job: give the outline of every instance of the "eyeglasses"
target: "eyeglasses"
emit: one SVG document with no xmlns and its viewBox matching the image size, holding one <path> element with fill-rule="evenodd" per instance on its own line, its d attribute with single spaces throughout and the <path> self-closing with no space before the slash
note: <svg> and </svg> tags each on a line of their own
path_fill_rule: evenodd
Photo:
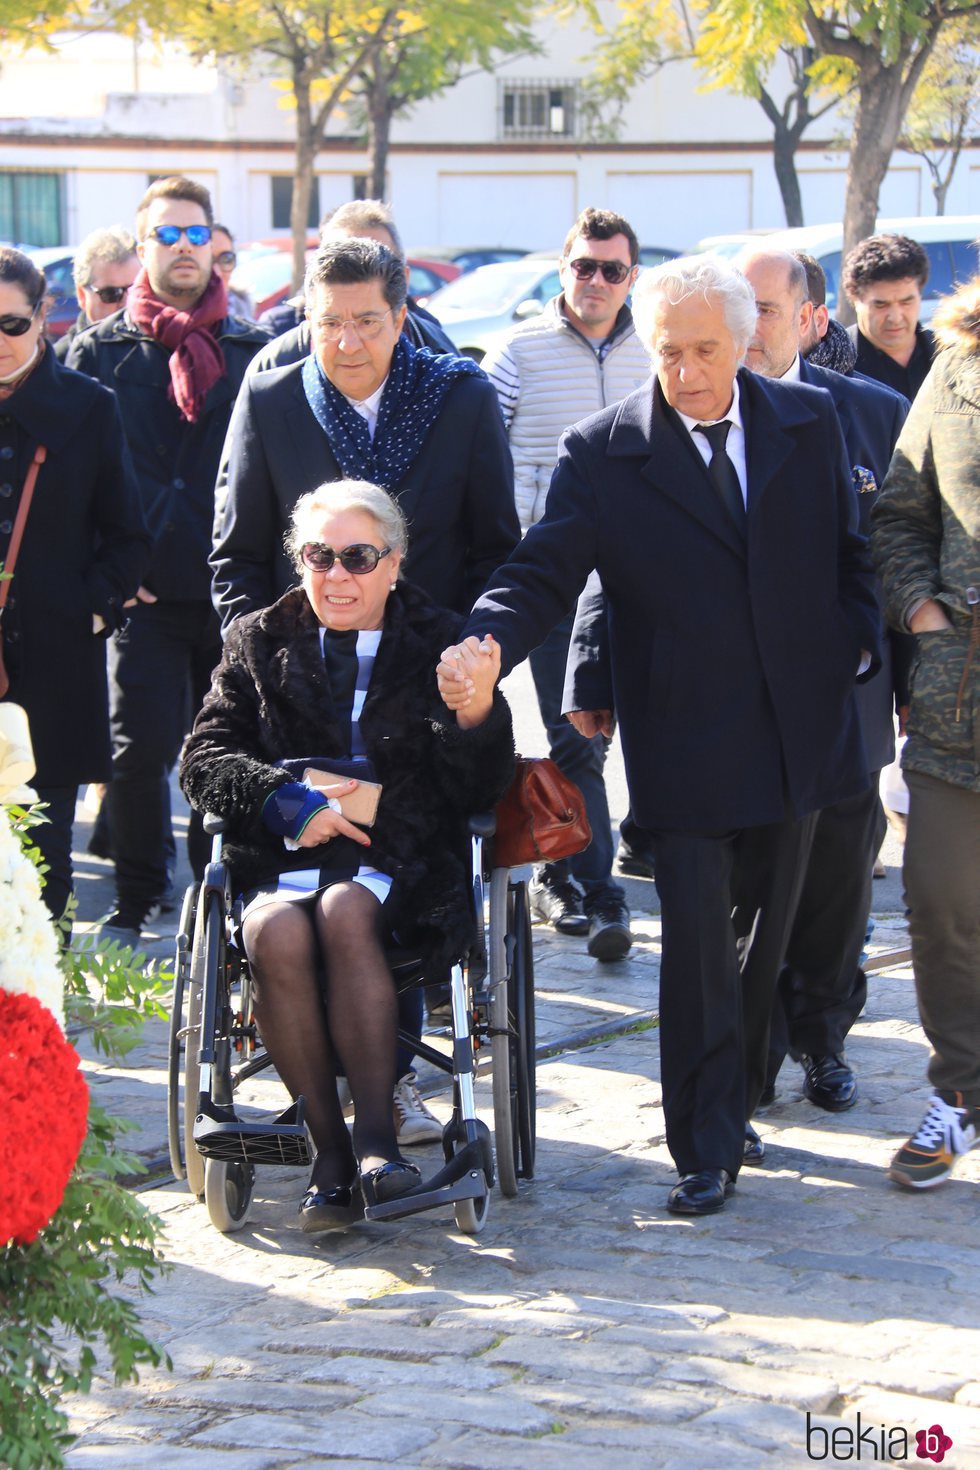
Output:
<svg viewBox="0 0 980 1470">
<path fill-rule="evenodd" d="M 30 329 L 43 302 L 39 301 L 34 307 L 29 318 L 13 314 L 0 316 L 0 334 L 14 338 L 19 337 L 27 333 Z"/>
<path fill-rule="evenodd" d="M 211 239 L 212 231 L 209 225 L 191 225 L 187 227 L 179 227 L 175 225 L 161 225 L 152 228 L 148 233 L 164 246 L 175 246 L 184 234 L 191 245 L 197 247 L 207 244 Z"/>
<path fill-rule="evenodd" d="M 305 543 L 299 554 L 304 565 L 315 572 L 328 572 L 338 559 L 345 571 L 353 575 L 363 575 L 374 571 L 381 559 L 390 553 L 391 547 L 379 549 L 369 543 L 354 543 L 336 552 L 332 547 L 319 543 Z"/>
<path fill-rule="evenodd" d="M 318 334 L 327 341 L 332 342 L 338 341 L 346 328 L 352 328 L 363 342 L 377 338 L 381 332 L 385 320 L 391 313 L 390 309 L 382 314 L 368 313 L 353 319 L 342 320 L 332 317 L 320 318 L 317 322 Z"/>
<path fill-rule="evenodd" d="M 225 250 L 216 254 L 213 258 L 216 265 L 227 268 L 233 268 L 237 262 L 237 255 L 235 251 L 231 250 Z"/>
<path fill-rule="evenodd" d="M 89 283 L 85 288 L 97 296 L 105 304 L 118 304 L 125 298 L 133 283 L 125 286 L 105 286 L 101 288 L 96 288 Z"/>
<path fill-rule="evenodd" d="M 633 267 L 618 261 L 601 261 L 586 257 L 571 260 L 568 265 L 576 278 L 585 281 L 591 281 L 599 269 L 606 283 L 613 285 L 622 284 L 631 273 Z"/>
</svg>

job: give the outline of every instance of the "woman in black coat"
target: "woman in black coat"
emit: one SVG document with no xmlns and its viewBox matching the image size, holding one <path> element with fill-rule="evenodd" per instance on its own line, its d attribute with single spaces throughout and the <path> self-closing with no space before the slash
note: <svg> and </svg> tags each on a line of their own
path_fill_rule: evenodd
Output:
<svg viewBox="0 0 980 1470">
<path fill-rule="evenodd" d="M 71 888 L 71 832 L 78 784 L 109 780 L 111 765 L 105 660 L 106 636 L 125 622 L 124 604 L 135 594 L 148 561 L 150 543 L 114 397 L 107 389 L 61 366 L 43 339 L 45 277 L 22 252 L 0 247 L 0 563 L 7 562 L 16 515 L 28 470 L 39 444 L 47 451 L 37 478 L 2 620 L 3 658 L 10 682 L 7 698 L 26 707 L 37 769 L 33 785 L 47 806 L 48 822 L 32 832 L 49 867 L 43 896 L 54 917 L 62 916 Z"/>
<path fill-rule="evenodd" d="M 437 694 L 434 670 L 443 649 L 457 638 L 461 620 L 397 577 L 406 542 L 404 517 L 387 492 L 361 481 L 339 481 L 305 495 L 295 507 L 288 545 L 304 582 L 270 607 L 236 620 L 181 763 L 182 788 L 197 809 L 215 811 L 229 822 L 225 853 L 245 900 L 242 932 L 253 978 L 257 1020 L 266 1046 L 292 1097 L 303 1094 L 317 1156 L 300 1217 L 305 1231 L 343 1228 L 359 1216 L 364 1202 L 393 1197 L 415 1184 L 419 1171 L 399 1157 L 392 1112 L 396 1043 L 396 995 L 382 945 L 388 935 L 418 941 L 431 965 L 444 965 L 466 948 L 472 928 L 466 860 L 466 815 L 492 806 L 512 777 L 513 747 L 509 710 L 479 659 L 472 703 L 455 717 L 447 713 Z M 376 818 L 369 828 L 347 819 L 342 804 L 358 798 L 358 778 L 382 786 Z M 355 1106 L 353 1146 L 336 1096 L 337 1071 L 346 1074 Z M 308 765 L 355 778 L 318 787 L 302 779 Z"/>
</svg>

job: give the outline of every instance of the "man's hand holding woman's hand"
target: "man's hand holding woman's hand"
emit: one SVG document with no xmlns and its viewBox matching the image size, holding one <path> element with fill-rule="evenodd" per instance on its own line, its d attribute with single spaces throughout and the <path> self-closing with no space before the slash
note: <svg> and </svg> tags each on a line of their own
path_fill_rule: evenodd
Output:
<svg viewBox="0 0 980 1470">
<path fill-rule="evenodd" d="M 481 641 L 472 635 L 461 643 L 444 650 L 436 672 L 439 692 L 448 709 L 456 713 L 458 725 L 465 730 L 482 724 L 489 714 L 492 704 L 494 687 L 499 677 L 501 664 L 500 647 L 489 633 Z"/>
</svg>

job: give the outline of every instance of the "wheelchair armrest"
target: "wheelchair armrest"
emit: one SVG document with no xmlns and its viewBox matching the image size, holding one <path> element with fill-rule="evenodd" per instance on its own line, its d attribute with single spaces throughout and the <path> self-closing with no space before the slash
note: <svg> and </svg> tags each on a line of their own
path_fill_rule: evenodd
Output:
<svg viewBox="0 0 980 1470">
<path fill-rule="evenodd" d="M 206 834 L 212 837 L 222 833 L 226 830 L 227 824 L 224 818 L 214 813 L 206 813 L 203 818 L 203 827 Z"/>
<path fill-rule="evenodd" d="M 494 811 L 472 814 L 468 820 L 468 829 L 471 836 L 485 839 L 493 836 L 496 828 L 496 816 Z"/>
</svg>

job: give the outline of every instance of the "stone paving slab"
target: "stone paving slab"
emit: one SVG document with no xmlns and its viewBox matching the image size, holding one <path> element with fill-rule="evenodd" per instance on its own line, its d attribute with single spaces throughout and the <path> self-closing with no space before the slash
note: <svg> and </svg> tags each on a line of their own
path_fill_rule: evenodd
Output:
<svg viewBox="0 0 980 1470">
<path fill-rule="evenodd" d="M 315 1239 L 294 1225 L 303 1172 L 260 1170 L 253 1221 L 238 1236 L 219 1236 L 181 1185 L 160 1183 L 141 1196 L 164 1217 L 171 1273 L 144 1303 L 144 1321 L 173 1361 L 130 1389 L 100 1384 L 77 1407 L 71 1469 L 196 1470 L 198 1465 L 274 1470 L 397 1463 L 406 1470 L 745 1470 L 808 1466 L 806 1431 L 853 1437 L 858 1428 L 905 1432 L 916 1464 L 914 1431 L 939 1423 L 954 1442 L 943 1463 L 954 1470 L 980 1466 L 979 1152 L 963 1161 L 956 1177 L 938 1190 L 907 1195 L 888 1184 L 883 1172 L 894 1146 L 920 1118 L 928 1093 L 910 975 L 901 970 L 874 978 L 867 1013 L 853 1031 L 849 1052 L 861 1079 L 862 1099 L 849 1114 L 824 1114 L 803 1100 L 795 1068 L 781 1078 L 776 1103 L 759 1117 L 769 1167 L 744 1172 L 727 1210 L 701 1222 L 673 1219 L 662 1208 L 673 1174 L 663 1137 L 656 1030 L 620 1035 L 540 1063 L 538 1176 L 510 1202 L 495 1195 L 484 1234 L 459 1236 L 448 1211 Z M 555 991 L 580 982 L 560 971 L 562 943 L 539 946 Z M 140 1088 L 159 1087 L 155 1066 L 139 1062 Z M 479 1081 L 477 1099 L 486 1109 L 490 1084 Z"/>
</svg>

